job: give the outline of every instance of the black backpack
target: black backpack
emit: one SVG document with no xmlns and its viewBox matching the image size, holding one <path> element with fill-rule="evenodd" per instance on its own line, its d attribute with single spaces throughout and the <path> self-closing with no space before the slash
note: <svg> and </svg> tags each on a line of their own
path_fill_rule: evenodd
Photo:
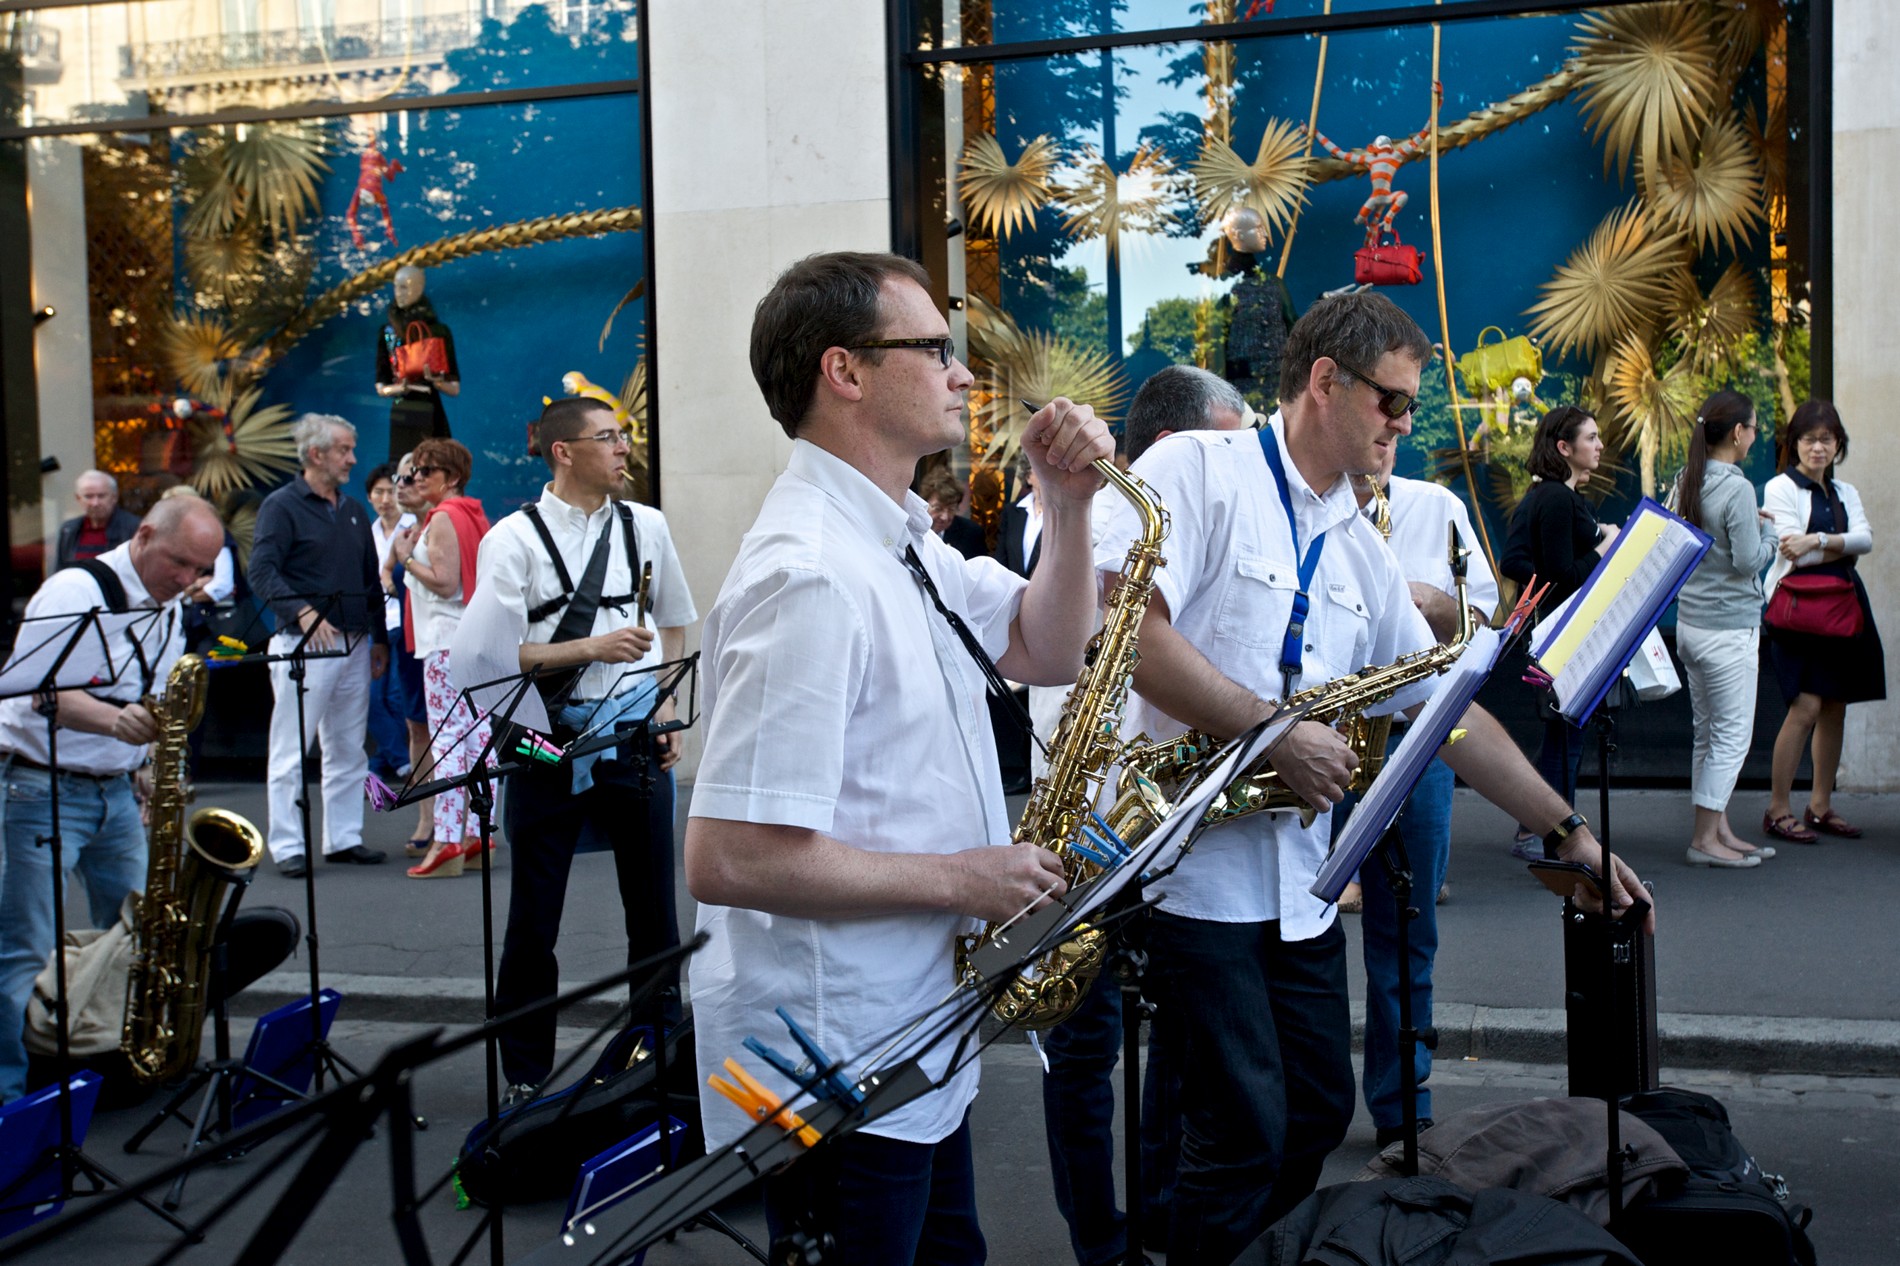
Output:
<svg viewBox="0 0 1900 1266">
<path fill-rule="evenodd" d="M 1625 1097 L 1621 1107 L 1654 1128 L 1680 1156 L 1690 1173 L 1681 1185 L 1631 1207 L 1612 1231 L 1646 1262 L 1707 1261 L 1733 1266 L 1815 1266 L 1815 1250 L 1806 1232 L 1813 1210 L 1787 1200 L 1788 1188 L 1779 1176 L 1766 1173 L 1736 1137 L 1723 1104 L 1709 1095 L 1665 1087 Z"/>
</svg>

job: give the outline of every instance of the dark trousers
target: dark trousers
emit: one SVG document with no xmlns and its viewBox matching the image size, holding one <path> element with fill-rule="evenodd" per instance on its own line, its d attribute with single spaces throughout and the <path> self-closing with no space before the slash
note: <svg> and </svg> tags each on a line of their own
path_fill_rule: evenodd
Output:
<svg viewBox="0 0 1900 1266">
<path fill-rule="evenodd" d="M 1278 921 L 1227 924 L 1155 913 L 1149 922 L 1150 979 L 1157 981 L 1161 1023 L 1179 1066 L 1184 1130 L 1169 1246 L 1169 1258 L 1204 1266 L 1223 1266 L 1315 1189 L 1325 1158 L 1344 1140 L 1356 1099 L 1350 1056 L 1350 1024 L 1343 933 L 1336 922 L 1310 941 L 1283 942 Z"/>
<path fill-rule="evenodd" d="M 772 1239 L 798 1228 L 835 1237 L 837 1250 L 825 1255 L 826 1266 L 976 1266 L 986 1260 L 986 1245 L 978 1224 L 968 1113 L 957 1130 L 936 1144 L 911 1143 L 858 1132 L 828 1140 L 786 1170 L 765 1180 L 764 1189 L 768 1229 Z"/>
<path fill-rule="evenodd" d="M 606 844 L 613 854 L 628 943 L 629 964 L 680 944 L 674 902 L 673 782 L 648 758 L 651 786 L 642 787 L 634 770 L 620 760 L 596 763 L 594 786 L 577 796 L 571 792 L 571 770 L 526 771 L 509 779 L 503 799 L 503 822 L 510 849 L 510 899 L 497 985 L 496 1007 L 501 1014 L 555 995 L 560 980 L 556 948 L 575 849 L 590 838 Z M 510 1027 L 498 1041 L 505 1079 L 512 1084 L 545 1082 L 553 1066 L 556 1016 L 551 1009 Z M 668 1006 L 668 1021 L 677 1017 L 677 999 Z M 635 1023 L 649 1018 L 636 1013 Z"/>
<path fill-rule="evenodd" d="M 1547 713 L 1544 723 L 1544 737 L 1535 765 L 1540 775 L 1552 789 L 1558 792 L 1566 804 L 1574 805 L 1585 738 L 1583 728 L 1573 725 L 1556 713 Z"/>
<path fill-rule="evenodd" d="M 1081 1266 L 1114 1262 L 1126 1255 L 1126 1217 L 1119 1206 L 1115 1173 L 1115 1074 L 1122 1052 L 1122 997 L 1118 983 L 1105 974 L 1096 980 L 1073 1015 L 1041 1037 L 1050 1070 L 1042 1079 L 1042 1100 L 1056 1204 L 1069 1227 L 1072 1248 Z M 1158 1024 L 1150 1028 L 1142 1095 L 1141 1148 L 1143 1189 L 1141 1194 L 1145 1237 L 1156 1243 L 1166 1228 L 1179 1150 L 1179 1078 Z"/>
</svg>

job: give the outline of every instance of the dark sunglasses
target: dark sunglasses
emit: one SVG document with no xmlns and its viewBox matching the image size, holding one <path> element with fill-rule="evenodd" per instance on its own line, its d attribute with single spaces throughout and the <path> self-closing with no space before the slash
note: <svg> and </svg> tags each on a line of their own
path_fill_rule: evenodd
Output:
<svg viewBox="0 0 1900 1266">
<path fill-rule="evenodd" d="M 1383 415 L 1390 419 L 1396 420 L 1415 411 L 1419 402 L 1415 395 L 1384 387 L 1359 370 L 1336 360 L 1335 364 L 1349 376 L 1365 384 L 1379 395 L 1378 408 Z"/>
<path fill-rule="evenodd" d="M 955 340 L 950 336 L 924 338 L 909 338 L 878 340 L 850 346 L 847 350 L 882 349 L 908 349 L 933 351 L 937 354 L 941 367 L 947 369 L 955 354 Z"/>
<path fill-rule="evenodd" d="M 398 475 L 394 477 L 394 482 L 399 485 L 407 486 L 415 483 L 431 474 L 438 472 L 441 468 L 430 466 L 417 466 L 412 468 L 411 473 L 406 475 Z"/>
</svg>

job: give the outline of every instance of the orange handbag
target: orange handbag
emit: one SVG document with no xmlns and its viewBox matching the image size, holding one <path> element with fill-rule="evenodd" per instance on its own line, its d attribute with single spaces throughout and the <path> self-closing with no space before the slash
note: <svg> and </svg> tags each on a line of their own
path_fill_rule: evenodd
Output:
<svg viewBox="0 0 1900 1266">
<path fill-rule="evenodd" d="M 1417 248 L 1404 245 L 1394 231 L 1391 242 L 1364 246 L 1355 252 L 1355 282 L 1362 285 L 1415 285 L 1421 283 L 1423 257 Z"/>
<path fill-rule="evenodd" d="M 396 378 L 404 380 L 420 380 L 432 376 L 443 377 L 448 375 L 448 361 L 445 340 L 431 333 L 429 325 L 421 321 L 411 321 L 405 330 L 404 341 L 392 349 L 392 367 Z"/>
</svg>

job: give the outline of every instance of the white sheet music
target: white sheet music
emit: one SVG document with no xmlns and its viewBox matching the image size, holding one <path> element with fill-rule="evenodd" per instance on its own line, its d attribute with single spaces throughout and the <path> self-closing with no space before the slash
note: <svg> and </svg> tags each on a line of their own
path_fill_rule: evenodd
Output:
<svg viewBox="0 0 1900 1266">
<path fill-rule="evenodd" d="M 40 689 L 62 654 L 67 654 L 52 683 L 56 689 L 75 689 L 104 685 L 117 679 L 134 661 L 128 637 L 144 642 L 152 626 L 163 613 L 163 608 L 145 608 L 117 613 L 99 610 L 67 655 L 77 623 L 88 618 L 86 613 L 36 618 L 22 622 L 12 655 L 0 673 L 0 698 L 31 694 Z M 163 647 L 147 648 L 154 657 Z"/>
</svg>

